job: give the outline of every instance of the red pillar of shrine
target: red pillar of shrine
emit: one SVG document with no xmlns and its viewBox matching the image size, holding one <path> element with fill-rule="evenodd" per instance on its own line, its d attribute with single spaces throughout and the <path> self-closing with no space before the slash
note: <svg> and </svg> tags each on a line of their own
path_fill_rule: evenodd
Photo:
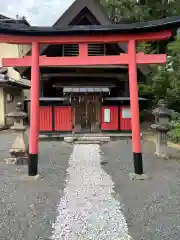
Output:
<svg viewBox="0 0 180 240">
<path fill-rule="evenodd" d="M 36 176 L 38 172 L 38 151 L 39 131 L 39 105 L 40 85 L 40 79 L 39 58 L 39 43 L 37 42 L 33 42 L 32 45 L 32 51 L 31 80 L 31 94 L 30 115 L 30 125 L 29 146 L 29 156 L 28 175 L 31 176 Z"/>
<path fill-rule="evenodd" d="M 135 40 L 130 40 L 128 43 L 128 53 L 130 57 L 129 68 L 129 80 L 130 98 L 131 112 L 132 132 L 132 145 L 134 164 L 134 168 L 135 174 L 143 174 L 142 151 L 141 148 L 140 123 L 139 110 L 138 91 L 137 73 L 136 58 L 136 45 Z"/>
</svg>

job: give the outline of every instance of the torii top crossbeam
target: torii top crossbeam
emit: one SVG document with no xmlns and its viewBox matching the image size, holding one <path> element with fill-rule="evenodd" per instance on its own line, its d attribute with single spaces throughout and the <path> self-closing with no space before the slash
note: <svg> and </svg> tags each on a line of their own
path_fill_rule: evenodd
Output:
<svg viewBox="0 0 180 240">
<path fill-rule="evenodd" d="M 180 16 L 175 17 L 167 18 L 164 19 L 130 24 L 114 24 L 107 26 L 98 25 L 86 26 L 69 26 L 65 28 L 51 27 L 33 27 L 31 26 L 2 23 L 0 25 L 0 42 L 29 44 L 37 40 L 40 43 L 49 43 L 53 44 L 62 43 L 86 43 L 109 42 L 121 42 L 131 40 L 143 41 L 147 41 L 165 39 L 170 37 L 172 28 L 180 25 Z M 11 38 L 8 37 L 11 36 Z M 106 36 L 106 38 L 103 37 Z"/>
</svg>

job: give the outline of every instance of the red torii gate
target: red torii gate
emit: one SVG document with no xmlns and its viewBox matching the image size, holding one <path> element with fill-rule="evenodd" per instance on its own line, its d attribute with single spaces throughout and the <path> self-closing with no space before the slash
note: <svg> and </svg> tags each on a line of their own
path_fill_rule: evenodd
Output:
<svg viewBox="0 0 180 240">
<path fill-rule="evenodd" d="M 29 163 L 28 172 L 29 176 L 36 176 L 38 172 L 38 150 L 39 128 L 39 105 L 40 83 L 40 66 L 74 66 L 97 65 L 116 65 L 127 64 L 129 69 L 129 77 L 130 99 L 132 122 L 132 144 L 135 174 L 143 175 L 142 153 L 141 146 L 139 110 L 138 95 L 137 70 L 137 64 L 149 64 L 166 63 L 166 54 L 152 54 L 136 53 L 136 42 L 146 41 L 161 40 L 169 38 L 171 36 L 170 23 L 172 23 L 171 19 L 164 21 L 163 19 L 163 24 L 169 27 L 164 30 L 158 32 L 156 24 L 150 25 L 144 30 L 144 26 L 140 26 L 127 25 L 126 29 L 121 25 L 114 25 L 107 27 L 101 26 L 96 29 L 88 26 L 72 27 L 66 29 L 40 28 L 26 27 L 26 29 L 15 29 L 15 26 L 10 27 L 3 23 L 3 28 L 0 24 L 0 43 L 23 44 L 32 44 L 32 56 L 26 56 L 22 58 L 8 58 L 2 59 L 2 67 L 15 67 L 26 66 L 31 67 L 31 97 L 30 120 L 29 155 Z M 40 44 L 79 44 L 79 56 L 75 57 L 54 57 L 40 56 Z M 118 56 L 88 56 L 88 44 L 107 43 L 120 43 L 119 42 L 128 43 L 128 52 L 121 54 Z M 129 34 L 130 31 L 134 33 Z"/>
</svg>

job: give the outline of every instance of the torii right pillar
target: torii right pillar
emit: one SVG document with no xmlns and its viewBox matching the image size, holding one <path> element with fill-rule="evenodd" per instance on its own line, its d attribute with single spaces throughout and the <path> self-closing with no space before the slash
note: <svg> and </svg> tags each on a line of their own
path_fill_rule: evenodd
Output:
<svg viewBox="0 0 180 240">
<path fill-rule="evenodd" d="M 139 110 L 138 89 L 137 73 L 136 56 L 136 44 L 135 40 L 130 40 L 128 43 L 128 55 L 130 56 L 129 61 L 129 82 L 130 98 L 131 114 L 132 134 L 132 146 L 134 165 L 134 171 L 135 175 L 142 175 L 143 173 L 143 166 L 142 155 L 141 140 L 140 123 Z"/>
</svg>

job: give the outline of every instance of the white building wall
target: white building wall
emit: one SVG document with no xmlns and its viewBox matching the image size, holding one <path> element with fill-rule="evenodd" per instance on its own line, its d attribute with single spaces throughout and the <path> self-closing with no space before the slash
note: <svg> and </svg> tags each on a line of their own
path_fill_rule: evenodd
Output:
<svg viewBox="0 0 180 240">
<path fill-rule="evenodd" d="M 7 123 L 11 123 L 11 121 L 7 119 L 5 121 L 5 114 L 15 110 L 16 103 L 20 101 L 23 102 L 24 97 L 24 93 L 18 89 L 6 87 L 4 88 L 0 88 L 0 127 L 5 125 Z M 0 43 L 0 60 L 3 58 L 15 58 L 22 57 L 29 51 L 31 47 L 28 45 L 20 45 L 12 44 Z M 13 67 L 9 67 L 8 70 L 8 77 L 9 77 L 16 81 L 20 81 L 26 84 L 27 80 L 23 80 L 20 75 L 18 71 L 16 71 Z M 11 94 L 13 97 L 13 101 L 11 102 L 7 102 L 7 94 Z M 26 90 L 27 92 L 30 90 Z"/>
</svg>

